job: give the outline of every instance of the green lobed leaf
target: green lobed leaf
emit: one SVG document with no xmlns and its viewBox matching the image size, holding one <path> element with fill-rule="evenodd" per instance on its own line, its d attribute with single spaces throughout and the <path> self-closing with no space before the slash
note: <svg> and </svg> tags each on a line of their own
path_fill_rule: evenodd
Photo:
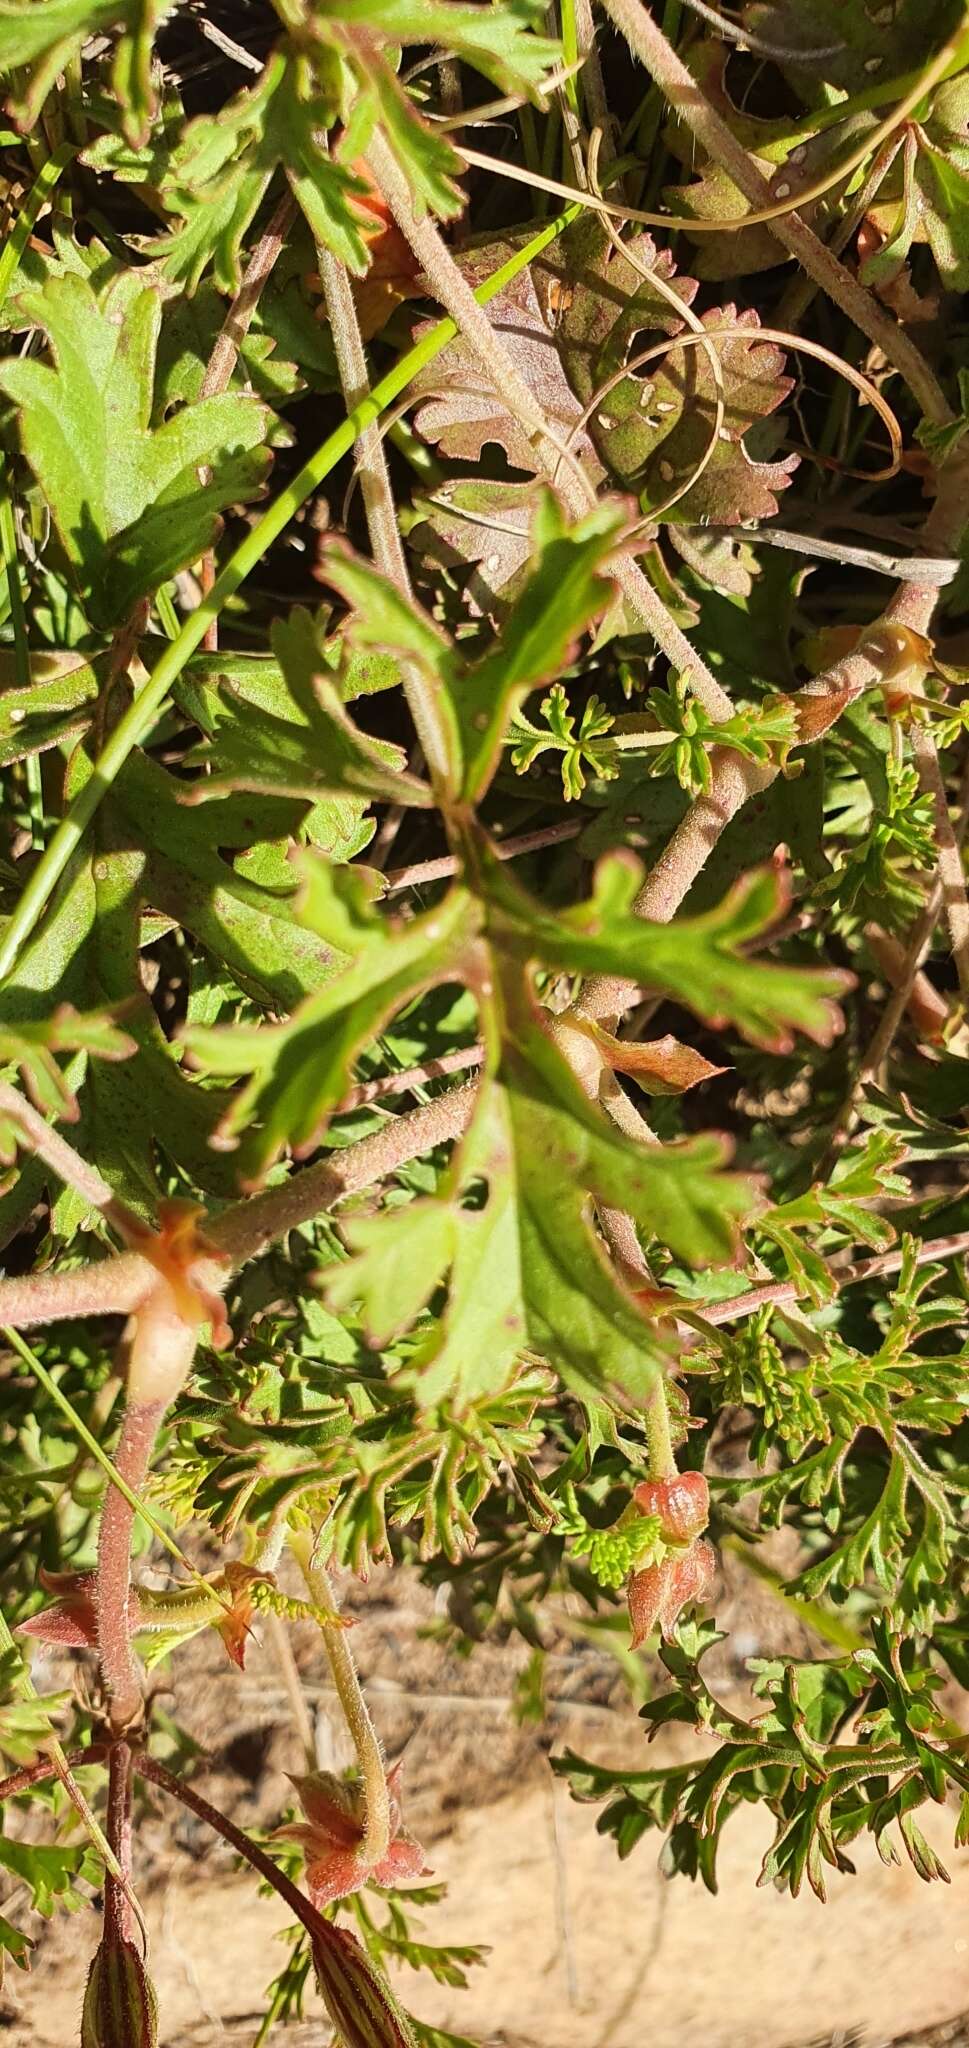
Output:
<svg viewBox="0 0 969 2048">
<path fill-rule="evenodd" d="M 506 869 L 485 855 L 491 926 L 500 944 L 564 971 L 617 976 L 672 997 L 710 1023 L 731 1023 L 752 1043 L 775 1051 L 790 1050 L 797 1030 L 827 1045 L 842 1024 L 836 1001 L 853 979 L 841 970 L 802 968 L 747 958 L 741 948 L 769 928 L 785 907 L 785 885 L 774 870 L 763 869 L 739 881 L 715 910 L 668 925 L 651 924 L 635 916 L 631 907 L 641 879 L 638 865 L 630 856 L 606 856 L 597 867 L 593 897 L 574 909 L 553 917 L 509 876 Z"/>
<path fill-rule="evenodd" d="M 202 804 L 235 789 L 311 799 L 349 794 L 426 806 L 432 801 L 429 787 L 406 771 L 406 756 L 400 747 L 362 732 L 351 720 L 335 680 L 329 674 L 317 625 L 310 613 L 298 607 L 272 628 L 272 643 L 276 663 L 270 709 L 237 692 L 230 678 L 220 679 L 208 694 L 206 710 L 215 727 L 215 739 L 187 756 L 187 764 L 205 770 L 185 799 Z"/>
<path fill-rule="evenodd" d="M 27 76 L 18 88 L 11 110 L 25 130 L 32 127 L 50 90 L 86 41 L 100 30 L 118 25 L 123 29 L 116 47 L 112 71 L 112 88 L 122 107 L 124 132 L 133 146 L 144 141 L 157 104 L 150 67 L 154 37 L 175 0 L 0 0 L 0 70 L 9 75 L 27 69 Z"/>
<path fill-rule="evenodd" d="M 503 1035 L 494 1078 L 483 1083 L 471 1128 L 458 1149 L 444 1189 L 436 1200 L 348 1226 L 349 1241 L 360 1256 L 328 1278 L 329 1300 L 340 1306 L 361 1298 L 374 1342 L 408 1327 L 449 1273 L 448 1303 L 413 1363 L 420 1395 L 429 1405 L 446 1397 L 463 1404 L 502 1386 L 524 1344 L 540 1352 L 570 1387 L 586 1395 L 606 1391 L 638 1403 L 647 1399 L 666 1358 L 666 1342 L 648 1321 L 597 1241 L 592 1218 L 592 1200 L 631 1212 L 648 1237 L 657 1236 L 689 1264 L 728 1260 L 736 1254 L 738 1224 L 757 1204 L 756 1188 L 746 1178 L 721 1171 L 727 1148 L 715 1137 L 663 1148 L 632 1144 L 587 1097 L 544 1029 L 518 967 L 495 960 L 495 976 L 500 976 Z M 483 1184 L 487 1198 L 467 1204 L 468 1191 Z"/>
<path fill-rule="evenodd" d="M 204 552 L 216 534 L 220 509 L 257 491 L 269 460 L 263 444 L 269 415 L 259 401 L 228 392 L 185 407 L 159 425 L 152 426 L 155 362 L 162 312 L 161 294 L 129 271 L 98 292 L 77 274 L 49 278 L 41 289 L 22 292 L 18 307 L 20 318 L 43 329 L 50 339 L 54 366 L 27 359 L 0 364 L 0 387 L 19 408 L 23 449 L 39 481 L 95 625 L 112 625 L 125 620 L 134 603 Z M 199 467 L 213 472 L 200 484 Z"/>
<path fill-rule="evenodd" d="M 438 43 L 476 67 L 504 93 L 537 93 L 550 69 L 562 60 L 561 44 L 539 33 L 547 18 L 541 0 L 505 0 L 501 7 L 463 4 L 460 0 L 399 0 L 323 0 L 315 11 L 318 24 L 362 25 L 395 43 Z"/>
<path fill-rule="evenodd" d="M 353 200 L 366 190 L 363 182 L 319 145 L 318 136 L 333 127 L 337 110 L 330 93 L 321 92 L 305 59 L 275 49 L 255 86 L 241 91 L 215 115 L 203 114 L 189 124 L 176 148 L 166 156 L 158 194 L 165 211 L 183 223 L 153 246 L 166 277 L 193 292 L 211 263 L 216 284 L 229 292 L 239 287 L 241 244 L 278 169 L 282 168 L 314 237 L 359 276 L 367 269 L 367 252 Z M 108 152 L 95 145 L 87 159 L 98 165 Z"/>
<path fill-rule="evenodd" d="M 219 1076 L 250 1075 L 223 1123 L 223 1138 L 232 1139 L 244 1130 L 258 1170 L 265 1170 L 284 1145 L 311 1148 L 326 1116 L 346 1090 L 355 1056 L 400 1004 L 438 982 L 457 979 L 477 922 L 471 898 L 456 888 L 437 909 L 409 922 L 381 918 L 373 903 L 374 879 L 359 871 L 332 869 L 319 858 L 303 862 L 305 889 L 301 912 L 303 924 L 351 963 L 329 983 L 298 1006 L 288 1021 L 274 1026 L 235 1027 L 227 1031 L 190 1029 L 185 1036 L 194 1057 Z"/>
</svg>

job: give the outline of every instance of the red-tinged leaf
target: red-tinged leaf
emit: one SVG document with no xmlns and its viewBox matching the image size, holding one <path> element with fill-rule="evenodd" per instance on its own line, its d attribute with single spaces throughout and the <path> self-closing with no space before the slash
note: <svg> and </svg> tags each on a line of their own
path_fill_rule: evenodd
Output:
<svg viewBox="0 0 969 2048">
<path fill-rule="evenodd" d="M 712 1064 L 702 1054 L 669 1034 L 652 1041 L 621 1040 L 596 1025 L 593 1029 L 596 1042 L 610 1067 L 635 1077 L 645 1092 L 655 1095 L 676 1095 L 728 1071 L 726 1067 Z"/>
<path fill-rule="evenodd" d="M 474 351 L 459 336 L 414 382 L 410 390 L 422 398 L 413 418 L 416 430 L 451 458 L 480 463 L 486 445 L 500 445 L 512 466 L 534 473 L 534 452 L 525 433 L 507 411 Z M 570 286 L 541 262 L 524 270 L 489 304 L 488 317 L 547 417 L 565 442 L 575 432 L 583 409 L 563 367 L 556 336 L 557 310 Z M 529 237 L 528 231 L 516 237 L 489 241 L 459 253 L 457 260 L 469 284 L 478 286 Z M 593 482 L 601 481 L 603 471 L 587 431 L 582 428 L 571 443 L 573 458 L 581 462 Z M 428 330 L 430 322 L 417 329 L 418 337 Z"/>
<path fill-rule="evenodd" d="M 687 308 L 698 291 L 696 279 L 676 276 L 672 258 L 644 234 L 632 246 L 635 264 L 615 250 L 597 220 L 578 222 L 495 302 L 490 313 L 517 368 L 594 482 L 605 472 L 639 491 L 644 511 L 663 505 L 703 462 L 704 468 L 670 513 L 678 522 L 730 524 L 773 515 L 799 458 L 755 461 L 744 446 L 744 435 L 778 407 L 793 387 L 776 344 L 757 340 L 758 315 L 729 305 L 704 313 L 704 327 L 737 330 L 712 342 L 722 366 L 725 415 L 717 427 L 717 392 L 708 352 L 692 342 L 606 388 L 635 352 L 638 335 L 677 337 L 686 325 L 668 296 L 643 270 L 654 273 Z M 532 447 L 464 344 L 456 341 L 426 374 L 424 387 L 437 393 L 414 417 L 418 430 L 451 456 L 478 462 L 487 443 L 498 441 L 515 467 L 534 470 Z M 480 249 L 466 254 L 461 264 L 471 281 L 493 268 L 507 246 L 491 244 L 486 265 Z"/>
</svg>

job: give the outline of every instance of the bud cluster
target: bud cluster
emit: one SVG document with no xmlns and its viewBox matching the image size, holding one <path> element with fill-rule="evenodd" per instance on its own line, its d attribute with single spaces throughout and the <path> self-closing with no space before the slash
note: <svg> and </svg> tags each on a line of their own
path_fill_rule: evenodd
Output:
<svg viewBox="0 0 969 2048">
<path fill-rule="evenodd" d="M 710 1544 L 700 1538 L 709 1516 L 709 1488 L 703 1474 L 687 1471 L 662 1480 L 647 1480 L 635 1486 L 634 1501 L 644 1515 L 656 1517 L 666 1551 L 660 1561 L 649 1564 L 630 1578 L 627 1595 L 634 1649 L 644 1643 L 657 1626 L 664 1637 L 671 1636 L 682 1609 L 706 1597 L 715 1573 L 715 1556 Z"/>
</svg>

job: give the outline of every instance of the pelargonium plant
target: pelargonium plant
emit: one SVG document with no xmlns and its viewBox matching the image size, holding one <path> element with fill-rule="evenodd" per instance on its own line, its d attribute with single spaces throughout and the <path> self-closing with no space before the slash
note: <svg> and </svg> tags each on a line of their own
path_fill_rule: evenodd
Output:
<svg viewBox="0 0 969 2048">
<path fill-rule="evenodd" d="M 621 1614 L 657 1678 L 643 1716 L 703 1729 L 714 1749 L 635 1773 L 553 1759 L 625 1853 L 655 1828 L 668 1866 L 715 1887 L 719 1836 L 742 1801 L 763 1802 L 776 1826 L 760 1879 L 821 1895 L 862 1833 L 930 1879 L 944 1873 L 915 1819 L 924 1802 L 953 1803 L 956 1847 L 968 1841 L 965 1491 L 969 1478 L 965 1137 L 969 916 L 964 863 L 969 375 L 957 299 L 969 283 L 969 23 L 956 0 L 751 0 L 738 10 L 599 0 L 246 0 L 229 10 L 155 0 L 0 0 L 0 62 L 5 70 L 0 647 L 0 1077 L 2 1701 L 4 1865 L 39 1913 L 104 1896 L 80 2027 L 82 2048 L 148 2048 L 161 2037 L 139 1889 L 140 1786 L 207 1823 L 292 1910 L 292 1943 L 259 2039 L 318 1991 L 343 2048 L 433 2048 L 445 2038 L 403 2010 L 384 1964 L 434 1954 L 406 1931 L 427 1865 L 362 1691 L 340 1595 L 345 1575 L 408 1563 L 454 1601 L 454 1632 L 518 1629 L 535 1649 L 575 1618 Z M 317 1629 L 357 1762 L 349 1777 L 307 1768 L 263 1841 L 169 1765 L 150 1671 L 164 1659 L 176 1695 L 193 1636 L 214 1628 L 235 1666 L 267 1620 Z M 716 1697 L 717 1603 L 725 1556 L 792 1602 L 814 1651 L 756 1661 L 740 1712 Z M 37 1693 L 36 1650 L 86 1660 L 82 1689 Z M 0 1947 L 26 1969 L 34 1921 L 17 1906 Z M 145 1577 L 144 1530 L 171 1584 Z M 473 1945 L 441 1962 L 458 1982 Z"/>
</svg>

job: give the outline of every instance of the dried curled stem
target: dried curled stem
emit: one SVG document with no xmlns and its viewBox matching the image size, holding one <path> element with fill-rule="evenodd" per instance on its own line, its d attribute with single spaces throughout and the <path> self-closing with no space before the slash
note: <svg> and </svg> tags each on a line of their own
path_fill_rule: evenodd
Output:
<svg viewBox="0 0 969 2048">
<path fill-rule="evenodd" d="M 697 81 L 640 0 L 603 0 L 604 9 L 672 106 L 713 162 L 721 166 L 754 208 L 763 211 L 771 232 L 810 276 L 901 373 L 927 418 L 942 425 L 953 419 L 947 399 L 923 355 L 902 326 L 885 313 L 868 290 L 857 281 L 795 211 L 770 214 L 776 195 L 751 157 L 707 99 Z"/>
<path fill-rule="evenodd" d="M 369 160 L 397 224 L 408 239 L 434 295 L 454 320 L 501 399 L 529 439 L 537 469 L 556 487 L 573 516 L 582 517 L 596 502 L 593 488 L 547 422 L 543 410 L 521 376 L 507 348 L 490 323 L 432 221 L 415 219 L 409 190 L 390 147 L 378 130 L 368 146 Z M 733 715 L 730 698 L 675 621 L 635 561 L 622 555 L 615 564 L 616 580 L 641 628 L 653 637 L 675 668 L 683 674 L 711 717 L 722 721 Z"/>
<path fill-rule="evenodd" d="M 409 598 L 413 595 L 388 471 L 383 436 L 377 424 L 365 428 L 357 441 L 355 467 L 360 483 L 372 549 L 377 567 Z M 368 394 L 370 386 L 366 358 L 349 279 L 345 266 L 328 250 L 318 249 L 319 272 L 327 308 L 342 391 L 348 412 Z M 411 663 L 402 668 L 404 691 L 419 741 L 435 787 L 444 795 L 450 784 L 451 762 L 447 723 L 439 704 L 439 687 Z"/>
</svg>

